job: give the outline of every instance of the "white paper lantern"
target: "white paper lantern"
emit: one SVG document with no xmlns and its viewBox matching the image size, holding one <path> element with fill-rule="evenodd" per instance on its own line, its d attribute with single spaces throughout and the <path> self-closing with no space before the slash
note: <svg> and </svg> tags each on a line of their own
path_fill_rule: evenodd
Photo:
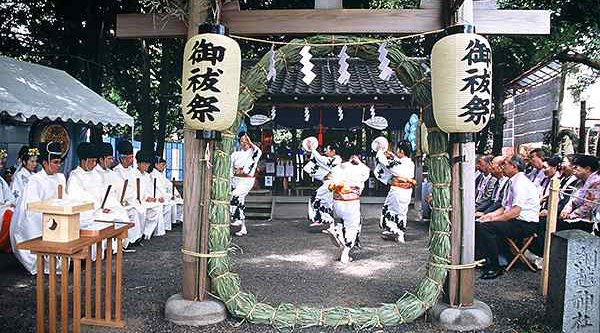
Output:
<svg viewBox="0 0 600 333">
<path fill-rule="evenodd" d="M 241 54 L 239 46 L 235 40 L 223 35 L 208 33 L 196 35 L 187 41 L 184 53 L 182 84 L 182 107 L 185 128 L 196 130 L 214 130 L 221 131 L 230 127 L 235 120 L 238 106 L 241 66 Z"/>
<path fill-rule="evenodd" d="M 433 47 L 431 60 L 432 80 L 432 100 L 434 117 L 439 128 L 448 133 L 473 132 L 478 132 L 483 129 L 490 119 L 492 104 L 492 58 L 490 45 L 486 39 L 480 35 L 469 33 L 462 33 L 448 36 L 441 39 Z"/>
</svg>

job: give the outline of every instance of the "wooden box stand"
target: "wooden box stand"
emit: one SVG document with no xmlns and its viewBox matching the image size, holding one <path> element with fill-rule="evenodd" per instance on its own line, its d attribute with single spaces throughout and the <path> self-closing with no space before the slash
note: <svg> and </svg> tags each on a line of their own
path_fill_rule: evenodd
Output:
<svg viewBox="0 0 600 333">
<path fill-rule="evenodd" d="M 118 225 L 107 224 L 106 228 L 98 230 L 82 230 L 81 238 L 68 242 L 51 242 L 45 241 L 40 237 L 17 244 L 18 249 L 28 250 L 37 255 L 36 298 L 36 332 L 45 332 L 46 303 L 44 279 L 44 256 L 48 257 L 49 270 L 48 283 L 48 332 L 53 333 L 57 332 L 57 277 L 60 276 L 60 332 L 69 332 L 69 318 L 68 314 L 69 300 L 69 260 L 73 262 L 72 281 L 72 332 L 79 333 L 81 324 L 115 327 L 125 327 L 121 311 L 122 281 L 122 247 L 123 239 L 127 237 L 128 224 Z M 82 319 L 81 304 L 81 281 L 82 269 L 85 270 L 84 291 L 85 314 Z M 92 246 L 97 246 L 97 261 L 93 264 L 90 255 Z M 102 243 L 105 239 L 107 243 L 107 250 L 105 254 L 105 266 L 102 261 Z M 95 298 L 93 303 L 92 296 L 92 271 L 95 271 Z M 116 254 L 113 254 L 111 245 L 114 239 L 117 245 Z M 61 273 L 57 274 L 56 267 L 59 258 L 60 262 Z M 104 303 L 102 303 L 102 288 L 104 284 Z M 92 312 L 92 304 L 95 304 L 95 312 Z M 116 257 L 113 271 L 113 256 Z M 85 265 L 81 266 L 84 259 Z"/>
<path fill-rule="evenodd" d="M 43 214 L 42 221 L 42 241 L 66 243 L 76 240 L 80 237 L 79 231 L 80 227 L 80 213 L 86 211 L 95 209 L 92 202 L 78 203 L 61 199 L 54 199 L 48 201 L 29 203 L 27 208 L 31 211 L 41 212 Z"/>
</svg>

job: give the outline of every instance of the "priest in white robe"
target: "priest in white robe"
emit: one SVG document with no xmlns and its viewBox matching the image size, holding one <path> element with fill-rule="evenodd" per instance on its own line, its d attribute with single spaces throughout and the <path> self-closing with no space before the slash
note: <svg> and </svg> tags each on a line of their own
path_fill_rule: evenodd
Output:
<svg viewBox="0 0 600 333">
<path fill-rule="evenodd" d="M 30 177 L 20 197 L 12 219 L 10 231 L 11 245 L 14 253 L 16 257 L 27 270 L 33 275 L 37 273 L 38 269 L 36 266 L 36 256 L 27 250 L 17 250 L 17 244 L 34 238 L 42 236 L 42 213 L 38 212 L 28 211 L 26 206 L 30 203 L 49 200 L 58 198 L 59 185 L 64 190 L 66 186 L 65 177 L 60 171 L 62 162 L 62 151 L 59 142 L 51 142 L 47 144 L 41 144 L 39 158 L 42 162 L 42 170 Z M 57 268 L 60 269 L 60 267 L 57 262 Z"/>
<path fill-rule="evenodd" d="M 248 194 L 254 185 L 255 181 L 254 175 L 260 158 L 262 154 L 260 148 L 253 143 L 245 132 L 240 132 L 238 136 L 241 148 L 242 149 L 231 154 L 231 196 L 230 203 L 231 225 L 236 228 L 239 227 L 239 231 L 233 232 L 237 236 L 242 236 L 247 234 L 247 230 L 245 220 L 245 199 Z"/>
<path fill-rule="evenodd" d="M 407 223 L 407 215 L 412 195 L 412 190 L 416 183 L 414 179 L 415 166 L 410 157 L 412 149 L 410 142 L 403 140 L 398 143 L 396 154 L 390 151 L 379 150 L 376 155 L 377 165 L 374 172 L 376 178 L 384 184 L 391 186 L 383 205 L 379 225 L 382 230 L 382 239 L 404 243 Z"/>
<path fill-rule="evenodd" d="M 164 218 L 159 208 L 155 208 L 156 204 L 149 208 L 149 204 L 142 201 L 141 192 L 140 188 L 140 197 L 137 196 L 137 187 L 136 176 L 139 172 L 134 173 L 133 160 L 134 162 L 133 147 L 129 141 L 122 141 L 117 144 L 118 157 L 120 164 L 114 167 L 113 171 L 119 176 L 122 182 L 128 179 L 128 185 L 125 194 L 125 198 L 123 203 L 127 206 L 131 205 L 144 212 L 144 218 L 143 227 L 141 231 L 143 235 L 146 239 L 150 239 L 159 224 L 162 225 Z"/>
<path fill-rule="evenodd" d="M 107 210 L 106 215 L 103 219 L 124 219 L 128 222 L 131 222 L 128 232 L 128 237 L 124 241 L 124 247 L 127 248 L 129 244 L 133 243 L 141 239 L 145 220 L 145 210 L 139 205 L 125 205 L 124 193 L 126 192 L 125 183 L 115 171 L 111 170 L 114 162 L 113 157 L 113 149 L 110 143 L 103 142 L 98 146 L 99 155 L 98 162 L 94 170 L 99 175 L 102 180 L 102 188 L 107 189 L 111 186 L 107 197 L 102 199 L 105 200 L 104 207 Z"/>
<path fill-rule="evenodd" d="M 154 167 L 151 173 L 152 177 L 157 180 L 157 191 L 160 197 L 164 198 L 166 204 L 168 204 L 171 209 L 172 224 L 173 223 L 183 222 L 183 200 L 179 192 L 175 187 L 172 181 L 166 177 L 166 161 L 163 157 L 156 156 Z"/>
</svg>

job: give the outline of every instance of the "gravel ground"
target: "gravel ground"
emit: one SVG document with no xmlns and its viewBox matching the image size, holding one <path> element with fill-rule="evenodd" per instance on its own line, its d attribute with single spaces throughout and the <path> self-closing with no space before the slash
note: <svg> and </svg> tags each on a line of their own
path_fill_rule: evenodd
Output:
<svg viewBox="0 0 600 333">
<path fill-rule="evenodd" d="M 365 222 L 361 238 L 362 247 L 352 254 L 354 261 L 345 266 L 334 260 L 336 251 L 325 235 L 309 233 L 305 221 L 291 220 L 276 220 L 268 222 L 249 222 L 249 235 L 234 240 L 244 251 L 235 255 L 236 268 L 241 276 L 243 288 L 254 293 L 258 299 L 274 304 L 284 302 L 317 306 L 377 306 L 383 302 L 393 302 L 405 292 L 414 288 L 423 276 L 427 255 L 427 226 L 419 222 L 410 222 L 405 245 L 381 241 L 376 221 Z M 154 238 L 135 248 L 137 252 L 124 254 L 124 312 L 127 328 L 123 330 L 81 326 L 84 332 L 274 332 L 272 327 L 243 323 L 231 317 L 222 324 L 199 328 L 177 326 L 165 320 L 163 315 L 165 299 L 180 291 L 181 271 L 181 226 L 177 226 L 164 237 Z M 493 281 L 475 280 L 475 297 L 491 306 L 496 321 L 488 332 L 537 332 L 548 331 L 543 325 L 544 302 L 538 291 L 539 273 L 533 273 L 518 265 L 512 271 Z M 33 332 L 35 320 L 34 277 L 29 276 L 12 255 L 0 254 L 0 332 Z M 413 323 L 391 328 L 385 328 L 384 332 L 444 332 L 423 316 Z M 349 332 L 353 330 L 343 328 L 339 329 L 308 328 L 304 332 Z"/>
</svg>

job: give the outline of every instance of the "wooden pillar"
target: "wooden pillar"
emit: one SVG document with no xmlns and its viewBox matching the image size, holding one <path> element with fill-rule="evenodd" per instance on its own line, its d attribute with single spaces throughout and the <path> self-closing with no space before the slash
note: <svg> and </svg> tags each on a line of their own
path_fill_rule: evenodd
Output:
<svg viewBox="0 0 600 333">
<path fill-rule="evenodd" d="M 203 204 L 210 195 L 210 187 L 204 185 L 213 179 L 205 179 L 212 174 L 203 172 L 207 164 L 201 161 L 206 144 L 205 140 L 196 138 L 196 131 L 185 129 L 184 134 L 184 150 L 185 154 L 184 169 L 184 201 L 183 248 L 195 252 L 199 252 L 203 249 L 207 248 L 207 244 L 201 246 L 200 241 L 201 237 L 202 223 L 208 224 L 207 207 Z M 206 260 L 201 261 L 194 257 L 183 255 L 183 279 L 182 283 L 184 300 L 203 300 L 206 294 L 207 286 L 207 275 L 200 275 L 201 271 L 206 272 Z M 189 7 L 188 39 L 198 34 L 198 26 L 206 20 L 208 4 L 206 0 L 190 0 Z M 205 267 L 200 267 L 203 263 Z"/>
<path fill-rule="evenodd" d="M 548 291 L 549 267 L 549 263 L 551 236 L 556 230 L 558 211 L 560 180 L 557 178 L 553 178 L 551 184 L 550 195 L 548 199 L 548 210 L 545 235 L 538 235 L 538 237 L 544 237 L 543 262 L 541 285 L 542 293 L 543 297 L 547 297 Z"/>
<path fill-rule="evenodd" d="M 579 140 L 578 144 L 577 151 L 580 154 L 585 154 L 586 140 L 586 121 L 587 115 L 586 102 L 587 101 L 583 100 L 580 103 L 580 115 L 579 136 Z"/>
</svg>

